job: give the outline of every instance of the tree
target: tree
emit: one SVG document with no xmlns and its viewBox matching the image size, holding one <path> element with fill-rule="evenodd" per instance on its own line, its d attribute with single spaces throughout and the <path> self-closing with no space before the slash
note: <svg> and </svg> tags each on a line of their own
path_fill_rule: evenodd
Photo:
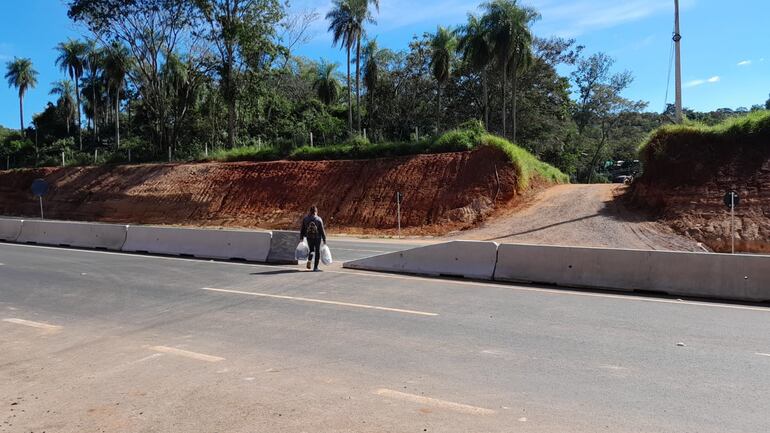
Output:
<svg viewBox="0 0 770 433">
<path fill-rule="evenodd" d="M 538 16 L 534 10 L 517 6 L 516 0 L 495 0 L 484 5 L 486 13 L 482 18 L 482 24 L 487 29 L 491 50 L 501 74 L 502 88 L 502 134 L 506 135 L 506 107 L 507 103 L 506 92 L 508 76 L 512 73 L 514 84 L 514 99 L 513 116 L 514 122 L 516 118 L 516 83 L 520 69 L 526 66 L 531 58 L 531 51 L 532 37 L 528 23 Z M 514 141 L 516 134 L 516 127 L 514 123 Z"/>
<path fill-rule="evenodd" d="M 108 88 L 112 90 L 115 98 L 115 147 L 120 148 L 120 94 L 123 89 L 126 77 L 132 65 L 132 58 L 127 48 L 118 42 L 114 42 L 106 51 L 104 55 L 104 71 L 108 84 Z"/>
<path fill-rule="evenodd" d="M 38 73 L 33 67 L 31 59 L 27 58 L 15 58 L 7 63 L 7 70 L 5 77 L 10 87 L 15 87 L 18 91 L 19 99 L 20 121 L 20 131 L 24 131 L 23 99 L 28 89 L 33 88 L 37 85 L 37 79 Z"/>
<path fill-rule="evenodd" d="M 49 93 L 51 95 L 58 95 L 57 107 L 64 112 L 66 119 L 67 136 L 70 134 L 70 126 L 76 110 L 75 105 L 73 85 L 70 80 L 61 80 L 56 82 L 52 83 L 52 88 Z"/>
<path fill-rule="evenodd" d="M 377 45 L 376 39 L 368 40 L 364 49 L 363 56 L 364 60 L 363 83 L 367 91 L 367 95 L 369 99 L 367 106 L 367 113 L 369 113 L 370 122 L 371 124 L 371 113 L 375 108 L 374 103 L 376 90 L 380 72 L 380 61 L 381 53 Z"/>
<path fill-rule="evenodd" d="M 89 40 L 86 42 L 87 50 L 84 59 L 84 66 L 88 69 L 91 85 L 90 85 L 92 94 L 91 103 L 93 104 L 92 109 L 93 128 L 92 143 L 95 147 L 98 140 L 98 109 L 97 86 L 99 72 L 103 66 L 103 61 L 104 53 L 95 40 Z"/>
<path fill-rule="evenodd" d="M 356 42 L 360 28 L 357 21 L 357 12 L 355 9 L 363 0 L 334 0 L 334 7 L 327 13 L 326 18 L 330 21 L 328 31 L 332 33 L 332 45 L 335 46 L 339 45 L 347 51 L 347 59 L 346 63 L 347 69 L 348 118 L 348 127 L 349 131 L 353 131 L 352 112 L 352 100 L 350 70 L 350 58 L 351 50 Z"/>
<path fill-rule="evenodd" d="M 615 74 L 611 74 L 611 68 L 614 63 L 612 58 L 603 53 L 598 53 L 578 61 L 576 70 L 571 74 L 578 91 L 579 98 L 576 104 L 574 116 L 580 135 L 586 140 L 594 142 L 593 154 L 583 176 L 583 180 L 588 183 L 592 182 L 597 162 L 609 139 L 611 134 L 620 121 L 632 113 L 640 111 L 646 107 L 647 103 L 640 101 L 631 101 L 622 97 L 620 93 L 628 87 L 634 79 L 629 71 Z"/>
<path fill-rule="evenodd" d="M 441 113 L 441 104 L 442 86 L 449 78 L 453 52 L 455 51 L 457 43 L 454 33 L 449 29 L 439 26 L 431 42 L 432 55 L 431 62 L 431 68 L 432 74 L 437 83 L 437 106 L 436 129 L 437 133 L 441 131 L 440 125 Z"/>
<path fill-rule="evenodd" d="M 487 69 L 492 60 L 492 55 L 488 32 L 479 18 L 473 14 L 469 14 L 467 24 L 459 29 L 460 37 L 458 41 L 458 50 L 462 53 L 463 61 L 469 65 L 471 69 L 481 74 L 483 96 L 484 114 L 484 120 L 485 128 L 489 129 L 489 101 L 488 96 Z"/>
<path fill-rule="evenodd" d="M 275 34 L 275 26 L 283 17 L 283 8 L 278 0 L 196 0 L 208 27 L 207 39 L 215 48 L 218 55 L 217 70 L 221 78 L 221 91 L 227 106 L 227 123 L 228 145 L 233 148 L 237 135 L 237 103 L 240 98 L 238 79 L 244 68 L 244 51 L 255 48 L 262 50 L 265 45 L 271 45 Z"/>
<path fill-rule="evenodd" d="M 376 9 L 379 13 L 379 0 L 348 0 L 354 3 L 353 9 L 356 23 L 355 27 L 356 39 L 356 93 L 357 115 L 357 129 L 360 134 L 361 130 L 361 115 L 360 92 L 360 75 L 361 43 L 362 37 L 365 33 L 364 22 L 372 23 L 376 23 L 369 9 L 370 2 Z"/>
<path fill-rule="evenodd" d="M 327 106 L 332 104 L 337 101 L 339 97 L 340 87 L 335 76 L 338 63 L 328 63 L 323 61 L 318 65 L 317 72 L 317 76 L 313 84 L 313 88 L 317 91 L 318 98 Z"/>
<path fill-rule="evenodd" d="M 770 110 L 770 98 L 768 98 L 768 99 L 765 103 L 765 109 Z"/>
<path fill-rule="evenodd" d="M 88 52 L 88 45 L 78 40 L 70 39 L 66 42 L 59 43 L 56 48 L 59 54 L 55 61 L 57 66 L 59 66 L 61 70 L 69 75 L 70 79 L 74 80 L 77 111 L 77 117 L 78 135 L 80 150 L 83 150 L 82 141 L 81 112 L 80 95 L 80 80 L 87 62 L 86 55 Z"/>
<path fill-rule="evenodd" d="M 190 58 L 192 66 L 197 70 L 203 70 L 208 59 L 202 46 L 200 35 L 192 30 L 200 18 L 198 5 L 189 0 L 69 0 L 68 14 L 71 19 L 86 26 L 103 43 L 117 40 L 125 45 L 131 52 L 135 66 L 129 72 L 129 78 L 140 95 L 139 102 L 140 117 L 144 119 L 147 131 L 152 134 L 151 141 L 156 144 L 156 155 L 173 143 L 181 125 L 175 122 L 176 108 L 171 105 L 181 100 L 169 100 L 173 93 L 167 86 L 169 82 L 162 77 L 165 64 L 179 51 L 194 53 Z"/>
</svg>

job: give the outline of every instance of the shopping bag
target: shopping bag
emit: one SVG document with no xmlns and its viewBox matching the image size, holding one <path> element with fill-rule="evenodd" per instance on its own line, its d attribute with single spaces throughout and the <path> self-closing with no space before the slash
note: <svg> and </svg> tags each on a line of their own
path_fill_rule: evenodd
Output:
<svg viewBox="0 0 770 433">
<path fill-rule="evenodd" d="M 321 248 L 321 260 L 324 265 L 331 265 L 333 262 L 332 256 L 329 248 L 325 243 Z"/>
<path fill-rule="evenodd" d="M 309 246 L 305 238 L 298 245 L 295 251 L 295 259 L 298 261 L 304 261 L 308 260 L 309 252 Z"/>
</svg>

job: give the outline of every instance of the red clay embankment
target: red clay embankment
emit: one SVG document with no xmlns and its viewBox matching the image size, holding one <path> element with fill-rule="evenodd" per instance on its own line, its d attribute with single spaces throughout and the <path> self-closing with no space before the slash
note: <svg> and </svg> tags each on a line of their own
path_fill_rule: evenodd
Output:
<svg viewBox="0 0 770 433">
<path fill-rule="evenodd" d="M 169 164 L 28 169 L 0 172 L 0 214 L 12 216 L 38 216 L 38 204 L 30 192 L 30 184 L 36 178 L 43 177 L 53 186 L 45 199 L 46 218 L 128 223 L 255 227 L 274 229 L 293 229 L 309 205 L 317 204 L 332 231 L 386 233 L 397 226 L 395 193 L 403 192 L 402 224 L 407 234 L 440 234 L 469 227 L 486 218 L 495 208 L 494 203 L 504 207 L 513 204 L 520 193 L 516 188 L 516 171 L 502 151 L 485 147 L 469 152 L 439 154 L 367 160 L 323 161 L 300 161 Z"/>
</svg>

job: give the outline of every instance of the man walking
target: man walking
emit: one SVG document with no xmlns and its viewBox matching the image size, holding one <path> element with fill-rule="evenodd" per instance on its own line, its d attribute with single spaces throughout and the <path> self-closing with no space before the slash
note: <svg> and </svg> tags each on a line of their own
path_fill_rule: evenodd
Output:
<svg viewBox="0 0 770 433">
<path fill-rule="evenodd" d="M 303 238 L 307 238 L 310 251 L 306 265 L 307 269 L 311 269 L 311 259 L 314 259 L 314 263 L 313 272 L 319 271 L 318 267 L 320 258 L 320 253 L 321 241 L 326 244 L 326 237 L 322 220 L 318 215 L 318 211 L 316 206 L 312 206 L 309 210 L 309 214 L 303 218 L 300 236 L 300 242 Z"/>
</svg>

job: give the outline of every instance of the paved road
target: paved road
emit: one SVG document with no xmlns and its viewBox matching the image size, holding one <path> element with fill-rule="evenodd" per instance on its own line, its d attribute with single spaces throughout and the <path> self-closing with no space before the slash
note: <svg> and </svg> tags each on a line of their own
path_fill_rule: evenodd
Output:
<svg viewBox="0 0 770 433">
<path fill-rule="evenodd" d="M 437 280 L 337 270 L 316 274 L 296 271 L 296 267 L 277 267 L 0 244 L 0 432 L 474 432 L 761 432 L 770 426 L 770 308 L 716 304 L 448 280 Z"/>
<path fill-rule="evenodd" d="M 403 240 L 391 239 L 367 239 L 344 237 L 330 237 L 328 239 L 328 244 L 333 254 L 335 261 L 343 262 L 402 250 L 428 244 L 428 241 L 420 241 L 408 239 Z"/>
</svg>

